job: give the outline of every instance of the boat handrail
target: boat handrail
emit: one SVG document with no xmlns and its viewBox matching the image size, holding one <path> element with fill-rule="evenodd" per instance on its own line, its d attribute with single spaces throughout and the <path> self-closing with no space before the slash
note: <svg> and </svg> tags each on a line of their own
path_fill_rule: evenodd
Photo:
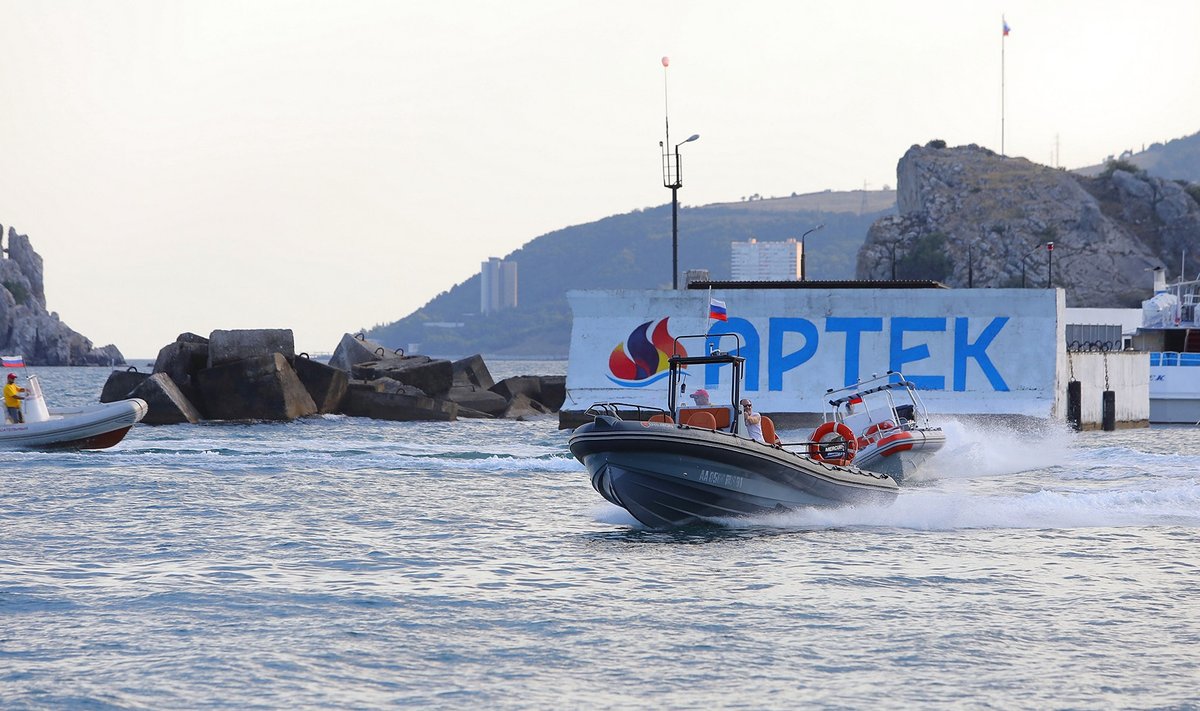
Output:
<svg viewBox="0 0 1200 711">
<path fill-rule="evenodd" d="M 634 412 L 636 421 L 646 421 L 651 417 L 657 414 L 671 415 L 669 411 L 664 408 L 639 404 L 618 402 L 607 402 L 605 403 L 596 403 L 587 408 L 584 414 L 594 417 L 601 416 L 610 416 L 619 419 L 628 419 L 621 416 L 622 408 L 627 413 Z"/>
</svg>

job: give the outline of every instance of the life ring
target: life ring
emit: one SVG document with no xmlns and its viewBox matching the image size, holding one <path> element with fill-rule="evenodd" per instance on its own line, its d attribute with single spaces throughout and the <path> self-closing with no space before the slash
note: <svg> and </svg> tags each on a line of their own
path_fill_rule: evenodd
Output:
<svg viewBox="0 0 1200 711">
<path fill-rule="evenodd" d="M 868 442 L 880 438 L 880 433 L 894 429 L 896 427 L 895 423 L 890 420 L 886 420 L 872 425 L 865 429 L 860 439 L 864 439 Z"/>
<path fill-rule="evenodd" d="M 830 421 L 822 424 L 813 432 L 808 450 L 809 457 L 814 460 L 834 465 L 841 466 L 847 465 L 853 460 L 858 449 L 858 441 L 851 429 L 843 423 Z"/>
</svg>

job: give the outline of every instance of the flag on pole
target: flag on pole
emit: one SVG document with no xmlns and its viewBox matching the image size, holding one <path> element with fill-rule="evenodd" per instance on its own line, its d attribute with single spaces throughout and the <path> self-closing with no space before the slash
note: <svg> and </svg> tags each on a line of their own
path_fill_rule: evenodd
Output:
<svg viewBox="0 0 1200 711">
<path fill-rule="evenodd" d="M 1003 15 L 1002 17 L 1002 27 L 1003 37 L 1007 37 L 1010 32 L 1010 27 L 1007 23 Z"/>
<path fill-rule="evenodd" d="M 25 367 L 23 356 L 19 355 L 11 356 L 5 355 L 0 357 L 0 362 L 2 362 L 3 367 L 10 368 L 21 368 Z"/>
<path fill-rule="evenodd" d="M 724 301 L 713 298 L 710 297 L 709 318 L 712 319 L 722 321 L 727 321 L 727 313 L 726 306 Z"/>
</svg>

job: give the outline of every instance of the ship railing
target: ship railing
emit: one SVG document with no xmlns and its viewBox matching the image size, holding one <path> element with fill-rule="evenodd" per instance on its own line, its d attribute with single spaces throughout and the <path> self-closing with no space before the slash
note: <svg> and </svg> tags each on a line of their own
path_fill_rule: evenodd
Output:
<svg viewBox="0 0 1200 711">
<path fill-rule="evenodd" d="M 1150 352 L 1150 367 L 1156 367 L 1191 366 L 1200 367 L 1200 353 L 1174 352 Z"/>
</svg>

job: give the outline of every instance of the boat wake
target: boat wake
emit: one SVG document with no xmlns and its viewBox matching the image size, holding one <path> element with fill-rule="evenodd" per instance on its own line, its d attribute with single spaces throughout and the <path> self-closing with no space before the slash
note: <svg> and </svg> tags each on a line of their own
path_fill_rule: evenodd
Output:
<svg viewBox="0 0 1200 711">
<path fill-rule="evenodd" d="M 918 483 L 950 478 L 972 478 L 1002 476 L 1027 471 L 1067 465 L 1073 457 L 1072 434 L 1064 425 L 1049 423 L 1034 431 L 1016 429 L 1002 425 L 947 420 L 941 423 L 946 433 L 947 444 L 908 483 Z"/>
</svg>

